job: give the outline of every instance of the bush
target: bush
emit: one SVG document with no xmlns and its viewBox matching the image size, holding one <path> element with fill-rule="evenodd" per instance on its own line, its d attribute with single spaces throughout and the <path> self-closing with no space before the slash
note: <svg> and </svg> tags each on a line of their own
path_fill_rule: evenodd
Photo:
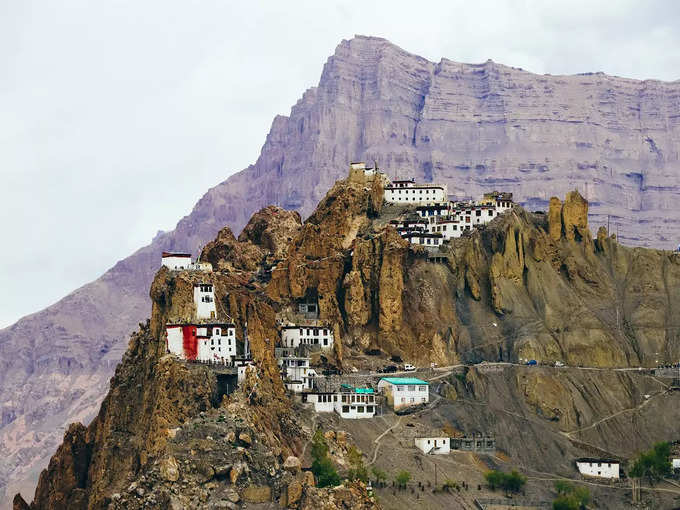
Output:
<svg viewBox="0 0 680 510">
<path fill-rule="evenodd" d="M 381 484 L 387 480 L 387 474 L 376 466 L 373 466 L 371 469 L 373 475 L 375 479 L 377 484 Z"/>
<path fill-rule="evenodd" d="M 647 478 L 651 485 L 662 478 L 671 474 L 672 470 L 672 466 L 670 460 L 670 444 L 666 442 L 660 442 L 655 444 L 651 450 L 641 453 L 634 463 L 630 471 L 631 476 L 637 478 Z"/>
<path fill-rule="evenodd" d="M 485 478 L 491 490 L 495 490 L 498 488 L 502 488 L 507 493 L 518 493 L 522 489 L 526 482 L 526 478 L 515 470 L 508 474 L 502 472 L 497 470 L 491 470 L 485 474 Z"/>
<path fill-rule="evenodd" d="M 331 460 L 328 456 L 328 446 L 321 430 L 317 429 L 312 439 L 312 444 L 311 453 L 313 460 L 311 470 L 317 479 L 317 485 L 321 487 L 336 486 L 340 484 L 340 478 Z"/>
<path fill-rule="evenodd" d="M 400 487 L 406 487 L 406 485 L 409 481 L 411 478 L 410 472 L 402 470 L 396 475 L 395 480 L 396 484 Z"/>
<path fill-rule="evenodd" d="M 555 483 L 555 489 L 557 490 L 558 496 L 553 503 L 553 510 L 584 510 L 590 499 L 590 494 L 588 489 L 584 487 L 574 485 L 565 481 L 559 481 Z"/>
<path fill-rule="evenodd" d="M 348 452 L 350 467 L 348 474 L 348 478 L 351 480 L 360 480 L 365 483 L 367 483 L 369 478 L 368 471 L 363 462 L 363 455 L 358 451 L 354 445 L 352 445 Z"/>
</svg>

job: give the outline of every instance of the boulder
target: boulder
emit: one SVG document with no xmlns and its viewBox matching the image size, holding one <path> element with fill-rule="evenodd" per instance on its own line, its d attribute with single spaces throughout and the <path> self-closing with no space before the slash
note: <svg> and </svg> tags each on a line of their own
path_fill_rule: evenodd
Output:
<svg viewBox="0 0 680 510">
<path fill-rule="evenodd" d="M 269 486 L 257 485 L 251 485 L 245 489 L 242 494 L 242 499 L 247 503 L 262 503 L 266 502 L 271 501 L 271 489 Z"/>
<path fill-rule="evenodd" d="M 173 482 L 179 480 L 179 465 L 177 461 L 172 455 L 161 460 L 160 465 L 160 473 L 163 478 L 167 481 Z"/>
<path fill-rule="evenodd" d="M 283 465 L 284 469 L 294 474 L 300 472 L 301 468 L 301 462 L 299 458 L 294 456 L 290 456 L 286 458 L 286 459 Z"/>
</svg>

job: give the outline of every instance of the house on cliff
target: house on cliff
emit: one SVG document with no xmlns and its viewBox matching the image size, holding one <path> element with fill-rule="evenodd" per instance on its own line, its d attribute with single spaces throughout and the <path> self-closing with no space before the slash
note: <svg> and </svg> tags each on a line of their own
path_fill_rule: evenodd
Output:
<svg viewBox="0 0 680 510">
<path fill-rule="evenodd" d="M 212 323 L 166 324 L 166 345 L 167 351 L 178 356 L 181 360 L 196 361 L 226 365 L 231 365 L 236 355 L 236 340 L 234 324 L 222 322 L 210 322 Z"/>
<path fill-rule="evenodd" d="M 429 402 L 429 383 L 425 381 L 415 378 L 386 377 L 381 379 L 378 383 L 378 389 L 383 392 L 388 403 L 395 411 L 410 406 Z"/>
</svg>

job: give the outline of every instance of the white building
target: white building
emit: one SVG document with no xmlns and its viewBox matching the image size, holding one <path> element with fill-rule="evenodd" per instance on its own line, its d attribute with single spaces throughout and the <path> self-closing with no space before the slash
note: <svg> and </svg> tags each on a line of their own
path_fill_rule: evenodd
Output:
<svg viewBox="0 0 680 510">
<path fill-rule="evenodd" d="M 246 378 L 246 373 L 250 370 L 256 370 L 256 367 L 252 359 L 248 358 L 237 358 L 234 363 L 237 368 L 237 384 L 241 385 L 241 382 Z"/>
<path fill-rule="evenodd" d="M 450 439 L 447 437 L 428 437 L 426 438 L 415 438 L 414 442 L 416 447 L 426 454 L 450 454 Z"/>
<path fill-rule="evenodd" d="M 378 384 L 378 389 L 384 393 L 388 404 L 395 410 L 410 406 L 429 402 L 429 383 L 416 378 L 386 377 L 388 378 L 381 378 Z"/>
<path fill-rule="evenodd" d="M 302 345 L 308 345 L 312 346 L 317 345 L 324 349 L 328 349 L 332 348 L 334 341 L 333 330 L 326 325 L 320 326 L 287 325 L 281 327 L 281 343 L 282 347 L 291 347 L 296 348 Z"/>
<path fill-rule="evenodd" d="M 582 458 L 576 460 L 576 466 L 580 473 L 585 476 L 613 479 L 618 479 L 620 471 L 620 464 L 618 461 L 609 459 L 602 459 Z"/>
<path fill-rule="evenodd" d="M 318 392 L 306 394 L 307 403 L 313 403 L 315 412 L 335 412 L 345 419 L 354 419 L 371 418 L 375 416 L 377 405 L 375 393 L 373 389 L 369 388 L 357 388 L 347 385 L 342 385 L 338 392 Z"/>
<path fill-rule="evenodd" d="M 162 266 L 164 266 L 171 270 L 180 270 L 189 269 L 191 262 L 191 254 L 186 253 L 182 253 L 162 252 Z"/>
<path fill-rule="evenodd" d="M 195 271 L 212 272 L 213 268 L 211 263 L 198 260 L 194 263 L 191 260 L 191 255 L 187 253 L 180 253 L 162 252 L 162 266 L 166 267 L 171 270 L 188 270 Z"/>
<path fill-rule="evenodd" d="M 408 240 L 411 244 L 415 244 L 423 246 L 435 248 L 441 246 L 445 240 L 441 233 L 419 232 L 412 232 L 402 235 L 403 238 Z"/>
<path fill-rule="evenodd" d="M 384 188 L 384 198 L 386 202 L 402 204 L 417 204 L 446 202 L 448 199 L 447 185 L 429 184 L 416 184 L 412 178 L 411 180 L 398 180 L 392 181 L 389 185 Z"/>
<path fill-rule="evenodd" d="M 236 355 L 236 345 L 235 328 L 233 324 L 216 322 L 208 324 L 166 324 L 166 346 L 168 351 L 184 360 L 189 360 L 230 365 Z"/>
<path fill-rule="evenodd" d="M 196 317 L 199 319 L 208 319 L 216 317 L 216 309 L 213 285 L 209 283 L 196 283 L 194 286 L 194 302 L 196 310 Z"/>
<path fill-rule="evenodd" d="M 317 374 L 314 370 L 310 368 L 310 357 L 286 356 L 278 359 L 278 361 L 285 386 L 291 391 L 298 393 L 307 390 L 313 389 L 313 381 Z"/>
</svg>

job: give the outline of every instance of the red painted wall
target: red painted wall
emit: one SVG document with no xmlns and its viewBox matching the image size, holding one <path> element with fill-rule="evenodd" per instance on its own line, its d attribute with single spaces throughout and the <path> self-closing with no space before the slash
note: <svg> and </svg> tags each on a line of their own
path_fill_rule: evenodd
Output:
<svg viewBox="0 0 680 510">
<path fill-rule="evenodd" d="M 187 326 L 182 326 L 183 340 L 183 347 L 185 358 L 189 360 L 196 360 L 197 356 L 198 346 L 198 341 L 196 335 L 196 327 L 191 325 Z"/>
</svg>

